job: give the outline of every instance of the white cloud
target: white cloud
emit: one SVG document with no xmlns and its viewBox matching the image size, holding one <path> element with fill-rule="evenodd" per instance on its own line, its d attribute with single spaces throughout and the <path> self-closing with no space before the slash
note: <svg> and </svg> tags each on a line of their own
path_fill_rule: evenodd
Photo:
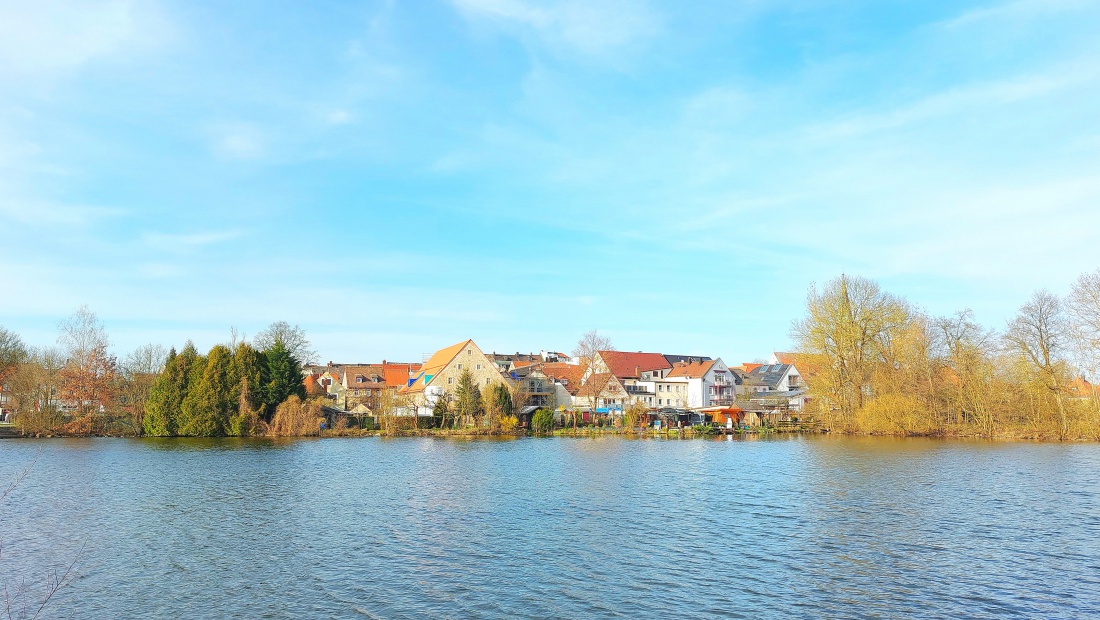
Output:
<svg viewBox="0 0 1100 620">
<path fill-rule="evenodd" d="M 142 243 L 161 249 L 180 249 L 205 246 L 229 241 L 243 237 L 243 232 L 234 230 L 225 231 L 207 231 L 192 233 L 168 233 L 150 232 L 142 235 Z"/>
<path fill-rule="evenodd" d="M 256 159 L 262 157 L 266 151 L 264 137 L 259 129 L 253 125 L 240 123 L 217 125 L 208 132 L 212 138 L 212 149 L 219 156 L 230 159 Z"/>
<path fill-rule="evenodd" d="M 20 74 L 35 75 L 45 72 L 75 68 L 92 60 L 122 51 L 126 47 L 135 45 L 142 47 L 159 45 L 167 38 L 170 31 L 155 2 L 139 0 L 116 0 L 79 2 L 64 0 L 37 0 L 30 2 L 0 2 L 0 73 L 13 71 Z"/>
<path fill-rule="evenodd" d="M 605 56 L 651 38 L 660 32 L 660 21 L 648 4 L 640 0 L 561 0 L 537 5 L 526 0 L 451 0 L 465 16 L 487 21 L 512 34 L 519 35 L 533 35 L 543 43 L 559 50 L 575 51 L 587 56 Z"/>
</svg>

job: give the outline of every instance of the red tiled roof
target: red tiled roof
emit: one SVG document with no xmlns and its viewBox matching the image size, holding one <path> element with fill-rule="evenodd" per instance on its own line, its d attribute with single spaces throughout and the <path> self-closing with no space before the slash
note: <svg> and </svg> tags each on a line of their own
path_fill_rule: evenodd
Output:
<svg viewBox="0 0 1100 620">
<path fill-rule="evenodd" d="M 598 351 L 600 356 L 612 374 L 619 378 L 626 377 L 637 377 L 640 372 L 671 368 L 666 358 L 661 353 L 637 353 L 617 351 Z"/>
<path fill-rule="evenodd" d="M 419 372 L 421 365 L 417 364 L 393 363 L 384 363 L 382 366 L 384 379 L 387 387 L 403 387 L 407 385 L 409 379 L 415 377 Z"/>
</svg>

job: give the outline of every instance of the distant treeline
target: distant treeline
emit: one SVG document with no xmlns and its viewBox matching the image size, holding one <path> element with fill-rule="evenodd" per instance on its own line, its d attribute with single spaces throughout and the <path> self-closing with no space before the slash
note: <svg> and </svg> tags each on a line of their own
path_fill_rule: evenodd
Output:
<svg viewBox="0 0 1100 620">
<path fill-rule="evenodd" d="M 204 356 L 198 354 L 194 346 L 189 342 L 179 354 L 171 349 L 163 370 L 152 383 L 143 418 L 143 432 L 149 436 L 244 436 L 267 433 L 265 426 L 271 422 L 277 407 L 291 396 L 305 397 L 301 364 L 288 350 L 281 340 L 276 340 L 268 350 L 258 351 L 247 343 L 239 343 L 233 351 L 223 345 L 216 345 Z"/>
<path fill-rule="evenodd" d="M 154 344 L 139 347 L 121 362 L 108 352 L 109 338 L 99 319 L 85 307 L 61 323 L 56 347 L 28 348 L 17 335 L 0 326 L 0 385 L 4 385 L 4 407 L 25 433 L 57 435 L 242 436 L 251 435 L 316 433 L 320 412 L 319 403 L 306 403 L 301 363 L 314 355 L 301 328 L 277 321 L 250 342 L 239 341 L 235 332 L 230 343 L 217 345 L 201 356 L 189 341 L 179 353 Z"/>
<path fill-rule="evenodd" d="M 1080 276 L 1065 299 L 1044 290 L 1036 292 L 1000 331 L 979 326 L 969 309 L 944 317 L 930 316 L 906 300 L 883 291 L 875 281 L 844 275 L 808 292 L 806 316 L 793 325 L 792 336 L 803 352 L 795 362 L 810 386 L 809 410 L 833 430 L 857 433 L 913 435 L 958 435 L 1058 439 L 1100 439 L 1100 395 L 1093 384 L 1100 366 L 1100 270 Z"/>
</svg>

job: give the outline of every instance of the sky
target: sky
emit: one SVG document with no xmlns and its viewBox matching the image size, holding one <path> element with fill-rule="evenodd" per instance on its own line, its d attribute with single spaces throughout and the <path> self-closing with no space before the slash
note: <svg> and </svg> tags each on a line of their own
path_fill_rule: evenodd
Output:
<svg viewBox="0 0 1100 620">
<path fill-rule="evenodd" d="M 0 324 L 33 345 L 54 345 L 58 322 L 85 304 L 102 320 L 119 357 L 148 342 L 178 347 L 190 338 L 201 350 L 283 319 L 304 328 L 322 362 L 419 361 L 424 354 L 471 337 L 486 351 L 571 350 L 583 333 L 596 328 L 620 349 L 708 355 L 738 364 L 791 348 L 790 326 L 804 314 L 807 291 L 844 273 L 866 277 L 936 316 L 971 307 L 980 323 L 1000 328 L 1037 288 L 1064 295 L 1080 274 L 1100 268 L 1100 7 L 1094 0 L 951 1 L 647 0 L 185 1 L 162 0 L 0 1 Z"/>
</svg>

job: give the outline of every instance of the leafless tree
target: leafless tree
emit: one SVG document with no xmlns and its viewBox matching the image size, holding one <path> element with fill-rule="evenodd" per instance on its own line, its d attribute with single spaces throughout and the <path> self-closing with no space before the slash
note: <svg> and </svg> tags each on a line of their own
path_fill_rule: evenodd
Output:
<svg viewBox="0 0 1100 620">
<path fill-rule="evenodd" d="M 1064 358 L 1066 351 L 1069 327 L 1061 300 L 1047 290 L 1035 292 L 1030 301 L 1021 306 L 1015 318 L 1009 323 L 1003 338 L 1009 349 L 1015 352 L 1026 366 L 1032 384 L 1052 397 L 1058 417 L 1060 438 L 1064 439 L 1068 433 L 1068 419 L 1064 398 L 1068 367 Z"/>
<path fill-rule="evenodd" d="M 311 349 L 311 344 L 302 328 L 296 324 L 292 326 L 285 321 L 278 321 L 273 323 L 254 337 L 253 344 L 257 350 L 262 351 L 270 349 L 278 340 L 301 365 L 316 364 L 318 354 Z"/>
</svg>

